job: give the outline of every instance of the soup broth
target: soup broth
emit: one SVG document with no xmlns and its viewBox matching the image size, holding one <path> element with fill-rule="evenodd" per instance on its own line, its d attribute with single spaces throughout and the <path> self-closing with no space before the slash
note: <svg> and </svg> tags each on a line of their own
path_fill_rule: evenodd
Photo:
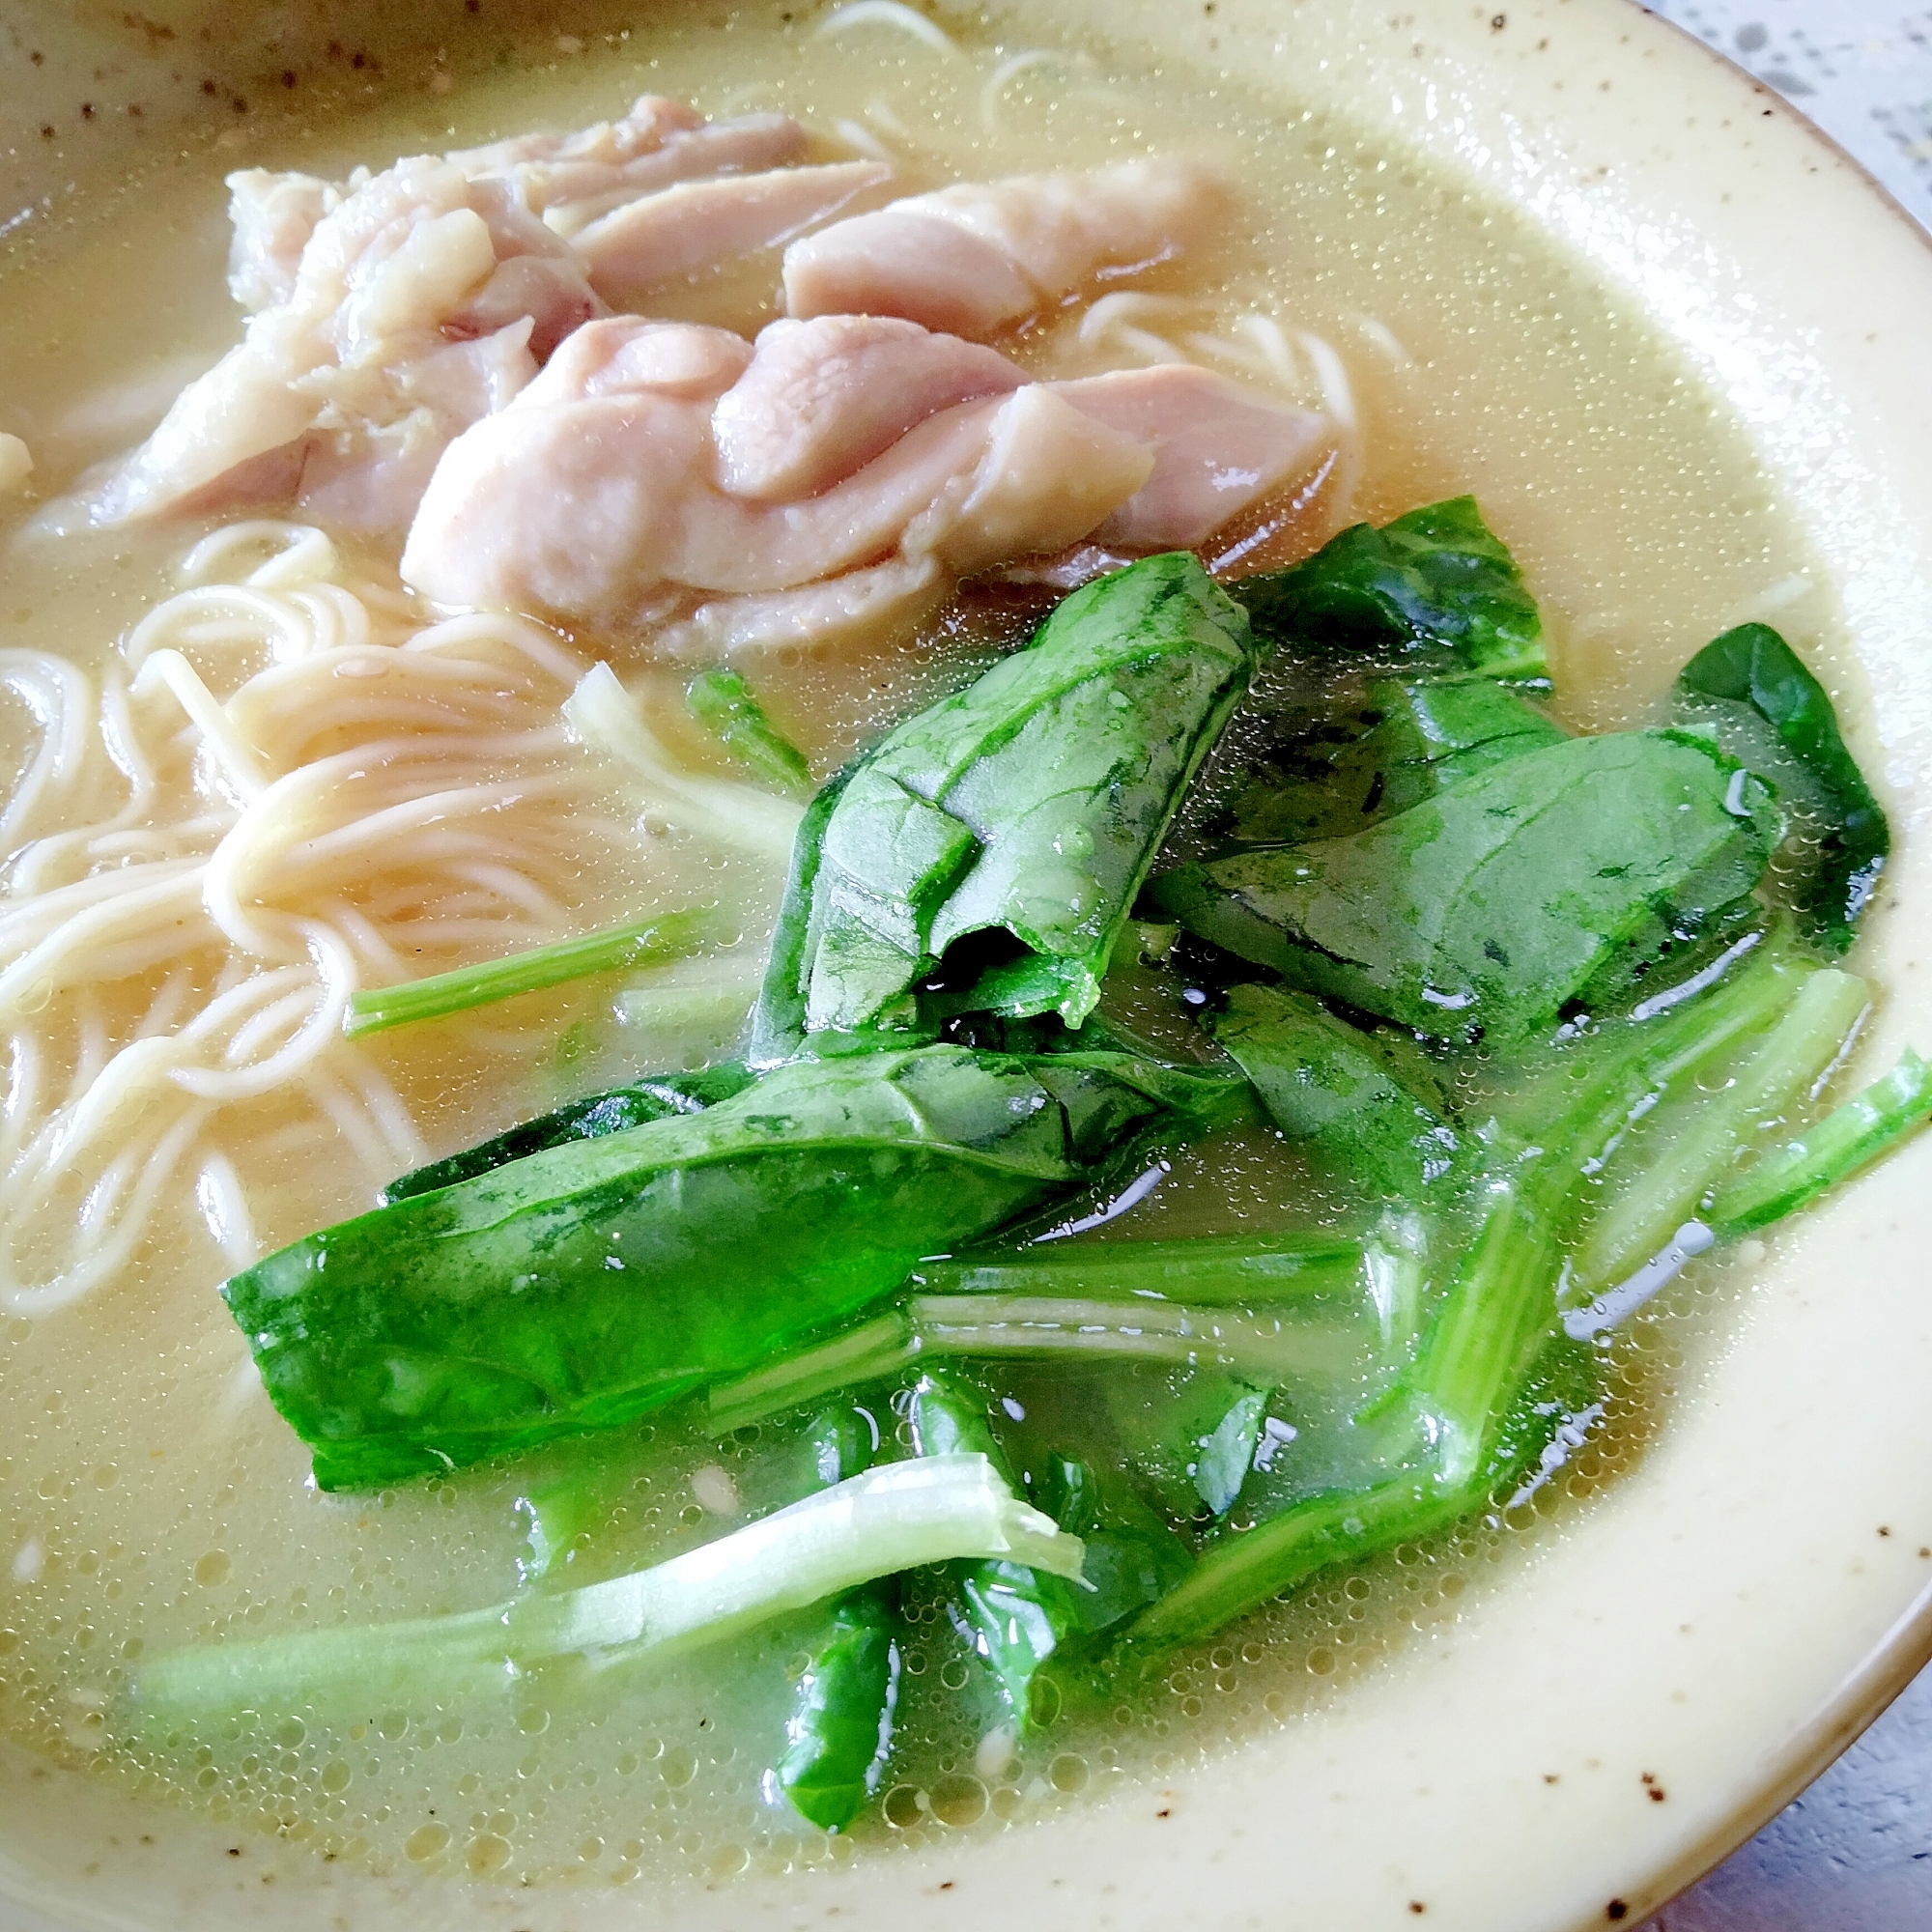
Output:
<svg viewBox="0 0 1932 1932">
<path fill-rule="evenodd" d="M 798 1493 L 802 1431 L 784 1418 L 717 1439 L 676 1406 L 601 1437 L 366 1495 L 318 1493 L 301 1445 L 270 1407 L 215 1286 L 260 1253 L 366 1207 L 394 1174 L 641 1068 L 698 1064 L 727 1045 L 747 1007 L 782 881 L 786 831 L 733 845 L 692 835 L 680 800 L 566 735 L 558 709 L 579 673 L 607 657 L 641 693 L 671 767 L 724 782 L 733 770 L 684 719 L 677 678 L 617 639 L 497 628 L 445 654 L 478 668 L 381 714 L 382 742 L 436 737 L 492 810 L 487 839 L 448 805 L 447 878 L 385 866 L 378 810 L 395 809 L 350 681 L 285 730 L 339 777 L 238 899 L 281 908 L 274 867 L 319 867 L 328 890 L 430 972 L 554 935 L 714 903 L 729 929 L 708 960 L 541 991 L 472 1017 L 325 1047 L 288 1080 L 240 1078 L 323 1009 L 300 935 L 282 935 L 291 981 L 237 1016 L 205 1056 L 199 1092 L 143 1073 L 86 1146 L 34 1140 L 117 1050 L 169 1037 L 237 983 L 219 937 L 105 979 L 57 974 L 13 1035 L 0 1368 L 11 1422 L 0 1443 L 0 1723 L 13 1738 L 144 1792 L 368 1868 L 606 1884 L 844 1860 L 1036 1819 L 1297 1719 L 1344 1679 L 1455 1617 L 1459 1598 L 1532 1560 L 1538 1533 L 1633 1456 L 1725 1275 L 1694 1272 L 1621 1335 L 1580 1450 L 1494 1517 L 1314 1583 L 1203 1645 L 1014 1735 L 928 1575 L 910 1579 L 895 1745 L 879 1804 L 835 1837 L 800 1826 L 766 1777 L 808 1637 L 803 1618 L 651 1673 L 536 1676 L 496 1697 L 327 1719 L 266 1711 L 152 1738 L 115 1723 L 113 1703 L 141 1659 L 188 1643 L 421 1615 L 500 1601 L 536 1561 L 527 1502 L 570 1483 L 578 1499 L 554 1575 L 589 1581 L 671 1555 Z M 837 153 L 889 153 L 910 187 L 1209 147 L 1238 177 L 1240 213 L 1225 241 L 1139 275 L 1104 316 L 1093 305 L 1029 328 L 1011 351 L 1029 371 L 1065 375 L 1183 353 L 1325 407 L 1355 430 L 1313 507 L 1256 559 L 1286 563 L 1345 525 L 1472 490 L 1521 563 L 1551 625 L 1559 712 L 1577 729 L 1639 723 L 1667 676 L 1716 631 L 1762 616 L 1829 657 L 1834 618 L 1795 530 L 1722 405 L 1614 293 L 1521 219 L 1333 118 L 1264 107 L 1203 48 L 1198 69 L 1146 68 L 1130 47 L 1062 40 L 1039 22 L 797 5 L 610 19 L 608 31 L 519 41 L 484 20 L 427 75 L 345 75 L 226 127 L 53 232 L 22 231 L 0 263 L 0 425 L 30 442 L 40 498 L 145 432 L 183 380 L 234 340 L 220 175 L 242 164 L 325 172 L 611 115 L 639 90 L 687 98 L 709 114 L 782 109 Z M 426 624 L 384 546 L 288 526 L 162 525 L 45 537 L 26 497 L 0 562 L 0 659 L 18 701 L 0 709 L 0 768 L 24 774 L 63 714 L 27 661 L 50 653 L 98 682 L 112 660 L 175 652 L 217 694 L 271 668 L 287 613 L 397 645 Z M 1042 604 L 1015 592 L 962 599 L 909 643 L 784 655 L 759 668 L 760 693 L 819 775 L 1026 635 Z M 195 760 L 213 755 L 157 686 L 129 697 L 141 758 L 94 756 L 66 792 L 43 785 L 9 843 L 108 821 L 146 784 L 110 842 L 62 862 L 77 886 L 109 864 L 195 851 Z M 1347 1212 L 1273 1137 L 1254 1129 L 1174 1152 L 1140 1205 L 1073 1240 L 1325 1226 Z M 676 312 L 750 331 L 777 313 L 771 264 L 681 288 Z M 1079 1378 L 1032 1370 L 981 1377 L 986 1395 L 1041 1431 L 1081 1410 Z M 1151 974 L 1114 993 L 1121 1015 L 1179 1038 L 1185 1019 Z"/>
</svg>

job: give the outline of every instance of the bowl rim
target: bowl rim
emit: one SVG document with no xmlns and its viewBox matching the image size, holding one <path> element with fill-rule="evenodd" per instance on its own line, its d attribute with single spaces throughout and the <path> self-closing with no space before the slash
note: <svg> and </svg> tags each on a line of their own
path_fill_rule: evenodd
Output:
<svg viewBox="0 0 1932 1932">
<path fill-rule="evenodd" d="M 1857 1640 L 1845 1639 L 1847 1659 L 1825 1694 L 1810 1696 L 1794 1715 L 1781 1743 L 1741 1785 L 1706 1805 L 1703 1822 L 1663 1839 L 1654 1835 L 1630 1859 L 1598 1859 L 1587 1879 L 1545 1884 L 1537 1898 L 1507 1918 L 1511 1925 L 1556 1928 L 1603 1923 L 1605 1907 L 1587 1901 L 1605 1897 L 1600 1872 L 1616 1872 L 1614 1901 L 1626 1909 L 1615 1917 L 1636 1923 L 1758 1829 L 1861 1730 L 1932 1657 L 1932 1582 L 1912 1588 L 1888 1584 L 1884 1627 Z M 1842 227 L 1875 245 L 1880 259 L 1870 271 L 1902 299 L 1908 283 L 1932 305 L 1932 239 L 1863 166 L 1772 90 L 1685 28 L 1621 0 L 1520 0 L 1509 9 L 1513 27 L 1572 34 L 1578 43 L 1562 56 L 1576 68 L 1600 57 L 1638 74 L 1644 47 L 1672 46 L 1667 62 L 1682 68 L 1686 94 L 1709 103 L 1767 102 L 1761 116 L 1770 124 L 1757 152 L 1772 157 L 1760 163 L 1808 207 L 1807 220 L 1842 218 Z M 1210 1841 L 1196 1834 L 1194 1849 L 1175 1859 L 1153 1844 L 1144 1813 L 1128 1829 L 1114 1829 L 1125 1819 L 1124 1803 L 1110 1802 L 1054 1821 L 1048 1828 L 1066 1848 L 1065 1859 L 1032 1857 L 1028 1863 L 1082 1865 L 1094 1889 L 1083 1895 L 1070 1887 L 1055 1895 L 1056 1916 L 1078 1916 L 1084 1905 L 1087 1922 L 1099 1922 L 1104 1910 L 1120 1924 L 1231 1923 L 1219 1898 L 1203 1899 L 1201 1883 Z M 1485 177 L 1480 136 L 1510 114 L 1472 80 L 1502 50 L 1485 40 L 1484 13 L 1454 0 L 1410 0 L 1426 33 L 1439 36 L 1442 49 L 1436 80 L 1446 95 L 1460 82 L 1472 87 L 1470 119 L 1477 131 L 1460 146 L 1453 139 L 1438 154 L 1467 166 L 1480 181 L 1504 182 L 1512 163 L 1506 156 Z M 810 1901 L 816 1917 L 835 1899 L 846 1919 L 883 1918 L 917 1889 L 923 1910 L 953 1909 L 970 1899 L 975 1911 L 985 1911 L 989 1899 L 1005 1901 L 1022 1912 L 1039 1909 L 1041 1894 L 1035 1886 L 959 1885 L 956 1897 L 942 1902 L 929 1885 L 950 1860 L 923 1853 L 913 1860 L 875 1863 L 867 1874 L 852 1874 L 851 1883 L 819 1887 Z M 497 1922 L 497 1901 L 469 1887 L 441 1884 L 434 1896 L 422 1888 L 392 1887 L 367 1892 L 377 1916 L 396 1913 L 422 1932 L 445 1923 L 455 1926 Z M 0 1849 L 0 1907 L 11 1897 L 24 1911 L 40 1910 L 49 1922 L 136 1926 L 142 1920 L 77 1899 L 70 1879 L 49 1885 L 10 1853 Z M 1284 1750 L 1283 1738 L 1297 1738 L 1312 1756 L 1336 1746 L 1336 1724 L 1346 1724 L 1358 1704 L 1372 1704 L 1390 1690 L 1422 1698 L 1441 1675 L 1432 1656 L 1379 1667 L 1369 1696 L 1342 1701 L 1333 1714 L 1321 1713 L 1270 1740 L 1265 1749 Z M 17 1752 L 0 1751 L 0 1809 L 51 1816 L 45 1805 L 26 1806 L 24 1798 L 35 1779 L 72 1794 L 73 1808 L 93 1820 L 108 1820 L 116 1811 L 98 1788 L 45 1776 L 45 1768 L 23 1765 Z M 734 1913 L 770 1912 L 773 1903 L 749 1885 L 741 1890 L 711 1894 L 667 1890 L 667 1902 L 677 1901 L 680 1920 L 694 1925 L 732 1923 Z M 1584 165 L 1539 159 L 1520 185 L 1554 184 L 1553 219 L 1573 221 L 1567 234 L 1583 235 L 1593 214 L 1590 206 L 1564 204 Z M 1223 31 L 1264 57 L 1270 31 L 1268 0 L 1222 0 Z M 1233 1835 L 1223 1834 L 1213 1853 L 1225 1873 L 1265 1868 L 1273 1853 L 1256 1851 L 1257 1814 L 1251 1806 Z M 1494 1898 L 1472 1893 L 1431 1900 L 1430 1924 L 1494 1928 Z M 1913 1211 L 1904 1167 L 1861 1186 L 1861 1200 L 1891 1204 L 1902 1215 Z M 1133 0 L 1111 11 L 1111 31 L 1119 37 L 1131 32 L 1135 16 L 1150 22 L 1161 12 L 1161 0 Z M 1264 1749 L 1226 1752 L 1194 1784 L 1227 1794 L 1239 1761 Z M 268 1923 L 268 1908 L 231 1918 L 220 1889 L 204 1880 L 194 1896 L 226 1923 Z M 1129 1904 L 1102 1905 L 1103 1885 L 1130 1874 L 1137 1863 L 1144 1894 Z M 1461 1649 L 1488 1641 L 1501 1618 L 1485 1605 L 1457 1640 Z M 1804 1233 L 1803 1247 L 1813 1252 L 1823 1247 L 1822 1229 L 1843 1233 L 1847 1217 L 1841 1206 L 1827 1210 Z M 1314 47 L 1329 45 L 1339 60 L 1344 52 L 1333 19 L 1302 23 Z M 300 1882 L 291 1877 L 273 1892 L 274 1915 L 285 1926 L 298 1922 L 290 1911 Z M 1910 667 L 1895 638 L 1868 663 L 1875 682 L 1881 668 Z M 542 1923 L 547 1915 L 532 1910 L 529 1893 L 512 1902 L 501 1923 Z M 1932 1480 L 1931 1475 L 1908 1498 L 1932 1537 Z M 1927 458 L 1908 497 L 1932 507 L 1932 458 Z M 1105 0 L 1063 0 L 1066 15 L 1108 16 Z M 1906 398 L 1932 417 L 1932 380 L 1920 375 L 1916 398 L 1908 382 Z M 1922 539 L 1909 561 L 1918 582 L 1932 584 Z M 1850 338 L 1836 347 L 1827 372 L 1835 378 L 1850 366 Z M 1903 741 L 1905 752 L 1922 753 L 1932 735 L 1918 727 Z M 1599 135 L 1598 124 L 1587 117 L 1571 145 L 1580 148 Z M 573 1922 L 592 1923 L 581 1894 L 567 1899 Z M 1914 1360 L 1932 1363 L 1932 1341 L 1914 1336 Z M 1919 1192 L 1932 1173 L 1922 1155 L 1910 1166 Z M 1873 194 L 1887 213 L 1883 240 L 1870 220 Z M 137 1868 L 125 1866 L 126 1896 L 141 1897 Z M 1583 1834 L 1575 1817 L 1562 1828 L 1566 1842 L 1582 1846 Z M 1821 256 L 1846 252 L 1844 237 L 1817 242 Z M 1375 1896 L 1396 1901 L 1409 1879 L 1380 1888 Z M 1819 193 L 1805 189 L 1806 167 L 1812 176 L 1834 184 Z M 1693 82 L 1686 43 L 1704 52 Z M 1723 163 L 1701 149 L 1697 165 L 1709 173 Z M 1824 171 L 1804 161 L 1804 155 L 1824 155 L 1833 165 Z M 1713 337 L 1706 345 L 1715 355 L 1736 343 Z M 975 1858 L 964 1851 L 948 1857 L 962 1871 Z M 1910 246 L 1901 249 L 1896 224 L 1903 221 L 1911 235 Z M 1626 168 L 1630 182 L 1648 175 L 1634 160 Z M 1804 305 L 1789 290 L 1780 293 L 1798 314 Z M 1373 12 L 1365 0 L 1360 7 L 1333 9 L 1336 14 Z M 1932 772 L 1932 760 L 1921 755 L 1916 773 Z M 1198 1791 L 1176 1795 L 1182 1803 L 1200 1803 Z M 1606 1814 L 1583 1808 L 1593 1827 Z M 1333 1923 L 1331 1919 L 1295 1919 L 1294 1924 Z M 1641 43 L 1628 57 L 1613 49 Z M 1855 196 L 1839 176 L 1865 190 Z M 1648 1464 L 1666 1444 L 1645 1452 Z M 1805 1273 L 1786 1262 L 1782 1274 Z M 277 1865 L 277 1872 L 296 1873 L 296 1865 Z M 310 1895 L 319 1902 L 326 1894 L 317 1887 Z M 1367 1909 L 1370 1894 L 1362 1893 L 1357 1902 Z M 1296 1901 L 1283 1911 L 1307 1909 Z M 334 1910 L 344 1903 L 337 1887 Z M 1176 1899 L 1192 1901 L 1177 1910 Z"/>
</svg>

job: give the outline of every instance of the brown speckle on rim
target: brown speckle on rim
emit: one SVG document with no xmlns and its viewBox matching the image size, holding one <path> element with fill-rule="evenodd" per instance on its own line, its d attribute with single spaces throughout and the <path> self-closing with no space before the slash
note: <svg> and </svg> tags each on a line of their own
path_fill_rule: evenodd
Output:
<svg viewBox="0 0 1932 1932">
<path fill-rule="evenodd" d="M 1889 1525 L 1880 1525 L 1876 1533 L 1882 1538 L 1888 1538 L 1892 1534 Z"/>
<path fill-rule="evenodd" d="M 1427 1910 L 1425 1903 L 1419 1900 L 1411 1900 L 1408 1904 L 1408 1911 L 1413 1915 L 1423 1915 Z"/>
<path fill-rule="evenodd" d="M 1556 1785 L 1560 1780 L 1560 1774 L 1543 1774 L 1543 1781 L 1548 1785 Z"/>
<path fill-rule="evenodd" d="M 1623 1899 L 1612 1899 L 1605 1908 L 1605 1918 L 1613 1922 L 1622 1920 L 1627 1917 L 1629 1908 Z"/>
<path fill-rule="evenodd" d="M 1490 24 L 1492 32 L 1501 32 L 1507 27 L 1507 14 L 1499 13 L 1491 17 Z"/>
<path fill-rule="evenodd" d="M 1170 1807 L 1161 1807 L 1156 1810 L 1155 1816 L 1160 1819 L 1167 1819 L 1172 1815 Z"/>
<path fill-rule="evenodd" d="M 941 1891 L 949 1891 L 954 1888 L 955 1882 L 952 1881 L 944 1881 L 939 1884 L 938 1889 Z"/>
<path fill-rule="evenodd" d="M 227 1856 L 234 1858 L 239 1858 L 242 1856 L 242 1852 L 241 1847 L 231 1847 L 227 1849 Z"/>
</svg>

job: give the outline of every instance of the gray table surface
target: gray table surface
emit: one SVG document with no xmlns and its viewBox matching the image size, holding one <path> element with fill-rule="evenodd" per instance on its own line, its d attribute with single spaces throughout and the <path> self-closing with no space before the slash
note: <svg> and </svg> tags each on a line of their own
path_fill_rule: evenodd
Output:
<svg viewBox="0 0 1932 1932">
<path fill-rule="evenodd" d="M 1925 1932 L 1932 1924 L 1932 1671 L 1928 1671 L 1798 1801 L 1701 1884 L 1655 1916 L 1644 1932 Z M 1872 173 L 1907 212 L 1932 231 L 1932 12 L 1855 0 L 1659 0 L 1650 8 L 1708 43 L 1789 99 Z"/>
</svg>

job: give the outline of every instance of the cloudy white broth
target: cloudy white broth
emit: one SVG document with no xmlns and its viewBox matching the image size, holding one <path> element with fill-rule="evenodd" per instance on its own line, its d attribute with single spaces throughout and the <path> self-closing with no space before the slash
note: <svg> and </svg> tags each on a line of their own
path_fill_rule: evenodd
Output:
<svg viewBox="0 0 1932 1932">
<path fill-rule="evenodd" d="M 35 467 L 0 502 L 0 770 L 10 773 L 0 972 L 10 1083 L 0 1127 L 0 1724 L 11 1738 L 134 1790 L 368 1869 L 598 1885 L 812 1865 L 1038 1820 L 1299 1720 L 1350 1676 L 1438 1630 L 1638 1451 L 1685 1356 L 1749 1265 L 1714 1255 L 1626 1314 L 1613 1191 L 1567 1250 L 1603 1318 L 1571 1321 L 1585 1367 L 1537 1368 L 1473 1505 L 1251 1591 L 1207 1629 L 1162 1595 L 1293 1507 L 1343 1491 L 1411 1296 L 1411 1351 L 1457 1264 L 1429 1243 L 1433 1197 L 1399 1198 L 1267 1110 L 1240 982 L 1290 997 L 1177 887 L 1122 906 L 1093 1035 L 1242 1099 L 1179 1100 L 920 1247 L 911 1302 L 893 1284 L 650 1402 L 498 1421 L 372 1452 L 277 1412 L 220 1287 L 287 1245 L 373 1208 L 391 1181 L 587 1094 L 741 1062 L 804 804 L 859 752 L 1010 657 L 1077 584 L 1091 627 L 1148 553 L 1192 552 L 1228 585 L 1308 559 L 1341 531 L 1471 494 L 1539 606 L 1547 672 L 1486 684 L 1551 742 L 1662 747 L 1662 693 L 1700 646 L 1747 622 L 1775 624 L 1839 697 L 1830 596 L 1735 424 L 1663 339 L 1548 239 L 1402 150 L 1248 94 L 1205 37 L 1189 69 L 1024 23 L 862 0 L 518 39 L 482 13 L 429 74 L 338 69 L 218 128 L 62 224 L 26 224 L 0 257 L 0 420 Z M 1005 1667 L 965 1585 L 998 1549 L 936 1545 L 660 1655 L 572 1638 L 455 1673 L 376 1662 L 355 1695 L 291 1652 L 287 1689 L 196 1690 L 201 1660 L 274 1639 L 542 1603 L 718 1543 L 845 1481 L 985 1441 L 1040 1574 L 1124 1548 L 1156 1577 L 1105 1631 L 1056 1629 L 1055 1656 Z M 265 344 L 322 276 L 303 245 L 399 156 L 447 155 L 448 246 L 495 249 L 427 325 L 465 363 L 396 375 L 420 288 L 394 279 L 298 368 L 296 322 L 195 423 L 162 412 L 239 340 L 223 174 L 287 170 L 336 185 L 260 214 L 249 340 Z M 1129 234 L 1028 255 L 1006 310 L 978 265 L 761 406 L 760 374 L 878 297 L 819 237 L 945 185 L 1102 171 L 1149 158 L 1121 198 Z M 1062 1332 L 1010 1298 L 1090 1295 L 1123 1245 L 1204 1238 L 1314 1279 L 1319 1348 L 1269 1377 L 1254 1337 L 1299 1333 L 1260 1291 L 1201 1290 L 1241 1338 L 1141 1345 L 1186 1290 L 1151 1293 L 1095 1347 L 959 1342 L 971 1293 L 1009 1296 L 995 1325 Z M 1809 999 L 1826 1069 L 1867 993 L 1803 927 L 1815 837 L 1659 945 L 1651 985 L 1708 970 L 1742 1054 Z M 1168 791 L 1156 875 L 1212 861 L 1288 708 L 1363 699 L 1246 643 L 1248 618 L 1196 572 L 1195 621 L 1236 639 L 1232 692 Z M 1434 1083 L 1463 1163 L 1649 1014 L 1564 993 L 1520 1034 L 1428 1037 L 1378 1007 Z M 642 272 L 611 222 L 644 190 L 516 173 L 556 157 L 485 145 L 623 120 L 640 94 L 681 104 L 638 152 L 753 125 L 748 144 L 651 193 L 725 188 Z M 892 1693 L 842 1816 L 781 1770 L 827 1662 L 828 1591 L 884 1634 Z M 590 969 L 390 1026 L 384 990 L 625 927 Z M 968 452 L 896 515 L 823 507 L 945 436 Z M 978 1033 L 967 1018 L 872 1050 L 1048 1057 L 1037 1017 Z M 712 437 L 657 524 L 609 495 L 687 435 Z M 1065 1514 L 1080 1458 L 1131 1477 L 1079 1530 Z M 676 1132 L 715 1132 L 746 1099 L 687 1081 Z M 1134 369 L 1185 381 L 1102 405 L 1080 383 Z M 1747 1230 L 1701 1182 L 1667 1220 Z M 760 1080 L 865 1076 L 850 1045 Z M 887 1317 L 843 1377 L 808 1352 Z M 707 1287 L 725 1309 L 764 1264 L 737 1249 Z M 1063 468 L 1020 488 L 993 474 L 1011 450 Z M 1740 1139 L 1796 1118 L 1768 1088 Z M 612 431 L 599 383 L 648 398 Z M 740 567 L 789 528 L 808 556 Z M 1712 1094 L 1759 1063 L 1696 1062 Z M 749 173 L 795 209 L 729 200 Z M 1319 991 L 1353 1025 L 1368 993 Z M 1787 976 L 1749 1010 L 1749 973 Z M 1094 233 L 1104 188 L 1073 186 Z M 480 219 L 462 180 L 497 183 Z"/>
</svg>

